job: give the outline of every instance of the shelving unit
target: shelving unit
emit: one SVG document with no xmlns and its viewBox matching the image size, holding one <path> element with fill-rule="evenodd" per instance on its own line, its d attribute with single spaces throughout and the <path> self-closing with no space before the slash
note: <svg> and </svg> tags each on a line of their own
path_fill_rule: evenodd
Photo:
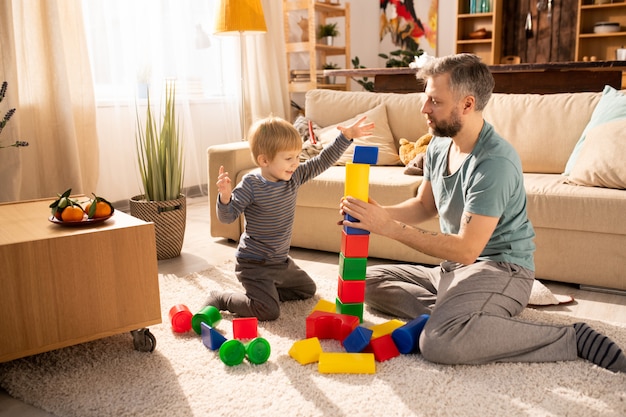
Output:
<svg viewBox="0 0 626 417">
<path fill-rule="evenodd" d="M 490 0 L 490 12 L 484 13 L 470 13 L 470 0 L 458 0 L 457 7 L 457 12 L 456 54 L 465 52 L 476 54 L 488 65 L 500 64 L 501 55 L 502 21 L 502 0 Z M 487 37 L 479 39 L 473 38 L 469 35 L 483 28 L 490 33 Z"/>
<path fill-rule="evenodd" d="M 322 88 L 340 90 L 347 90 L 347 83 L 329 83 L 322 77 L 323 65 L 330 62 L 328 57 L 345 57 L 345 68 L 350 68 L 350 2 L 342 6 L 314 0 L 283 0 L 284 29 L 286 42 L 287 66 L 289 81 L 289 93 L 302 93 L 315 88 Z M 345 42 L 342 46 L 322 44 L 317 38 L 317 32 L 319 25 L 327 23 L 327 19 L 340 18 L 344 19 L 344 25 L 341 30 L 344 36 Z M 291 41 L 292 35 L 290 20 L 290 13 L 305 11 L 308 22 L 308 41 Z M 307 57 L 308 68 L 292 68 L 291 57 L 292 53 Z M 304 75 L 304 80 L 299 82 L 298 78 Z"/>
<path fill-rule="evenodd" d="M 601 4 L 592 4 L 587 0 L 579 0 L 579 11 L 578 16 L 575 55 L 577 61 L 583 61 L 586 56 L 589 59 L 594 56 L 598 60 L 615 60 L 615 52 L 617 48 L 626 47 L 626 1 Z M 609 33 L 594 33 L 594 25 L 599 22 L 619 22 L 621 31 Z"/>
</svg>

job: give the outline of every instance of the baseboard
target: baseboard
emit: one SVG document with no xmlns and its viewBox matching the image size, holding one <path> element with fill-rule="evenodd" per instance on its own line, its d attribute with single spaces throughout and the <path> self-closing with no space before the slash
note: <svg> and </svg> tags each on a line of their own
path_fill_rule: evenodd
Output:
<svg viewBox="0 0 626 417">
<path fill-rule="evenodd" d="M 626 296 L 626 290 L 615 289 L 603 287 L 588 285 L 584 285 L 582 284 L 578 286 L 581 290 L 597 292 Z"/>
</svg>

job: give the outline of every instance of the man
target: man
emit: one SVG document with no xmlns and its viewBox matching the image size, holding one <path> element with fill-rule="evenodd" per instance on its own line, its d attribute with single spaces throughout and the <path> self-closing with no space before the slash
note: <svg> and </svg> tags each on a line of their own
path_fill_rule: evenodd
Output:
<svg viewBox="0 0 626 417">
<path fill-rule="evenodd" d="M 582 322 L 570 326 L 556 326 L 525 322 L 515 318 L 528 303 L 534 278 L 534 231 L 526 212 L 526 199 L 520 159 L 516 152 L 483 118 L 482 112 L 491 97 L 494 81 L 488 67 L 475 55 L 459 54 L 431 60 L 417 74 L 425 83 L 426 100 L 421 110 L 434 137 L 428 148 L 424 166 L 424 180 L 415 197 L 393 206 L 381 206 L 372 199 L 367 203 L 348 196 L 341 202 L 341 213 L 355 217 L 359 222 L 341 221 L 342 225 L 363 229 L 391 238 L 426 254 L 446 260 L 438 267 L 403 264 L 374 266 L 368 269 L 366 280 L 366 303 L 371 307 L 391 315 L 411 319 L 425 313 L 431 314 L 418 343 L 424 359 L 445 364 L 479 364 L 491 362 L 533 362 L 573 360 L 580 356 L 610 370 L 626 372 L 626 359 L 620 348 L 604 335 L 599 334 Z M 439 215 L 441 233 L 428 232 L 415 225 Z"/>
</svg>

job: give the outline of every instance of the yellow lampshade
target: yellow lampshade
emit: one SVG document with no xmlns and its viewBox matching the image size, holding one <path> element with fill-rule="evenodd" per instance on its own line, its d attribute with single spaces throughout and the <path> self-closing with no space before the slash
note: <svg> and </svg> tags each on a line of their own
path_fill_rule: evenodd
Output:
<svg viewBox="0 0 626 417">
<path fill-rule="evenodd" d="M 217 13 L 214 33 L 219 34 L 238 34 L 242 32 L 266 32 L 267 30 L 261 0 L 221 0 L 218 15 Z"/>
</svg>

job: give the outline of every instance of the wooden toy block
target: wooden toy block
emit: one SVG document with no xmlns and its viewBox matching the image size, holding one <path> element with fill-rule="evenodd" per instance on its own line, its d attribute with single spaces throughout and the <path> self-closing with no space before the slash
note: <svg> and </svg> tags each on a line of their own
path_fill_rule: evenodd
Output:
<svg viewBox="0 0 626 417">
<path fill-rule="evenodd" d="M 336 300 L 336 311 L 340 314 L 348 315 L 350 316 L 354 316 L 358 319 L 359 323 L 363 323 L 363 313 L 364 307 L 363 303 L 343 303 L 338 297 Z"/>
<path fill-rule="evenodd" d="M 346 337 L 342 343 L 343 346 L 346 351 L 352 353 L 357 353 L 361 352 L 369 345 L 373 331 L 369 329 L 361 326 L 358 326 Z"/>
<path fill-rule="evenodd" d="M 342 341 L 359 325 L 359 318 L 352 315 L 325 312 L 321 311 L 315 311 L 306 318 L 306 338 L 318 337 L 320 339 L 330 339 Z"/>
<path fill-rule="evenodd" d="M 378 155 L 378 151 L 379 151 L 378 147 L 370 146 L 355 146 L 353 157 L 353 163 L 367 164 L 374 165 L 377 163 Z"/>
<path fill-rule="evenodd" d="M 338 373 L 361 374 L 374 374 L 376 370 L 375 358 L 373 354 L 369 353 L 354 353 L 332 352 L 322 352 L 319 357 L 318 370 L 321 373 Z"/>
<path fill-rule="evenodd" d="M 201 324 L 201 336 L 203 344 L 208 348 L 212 350 L 218 350 L 221 346 L 227 339 L 220 333 L 217 330 L 203 322 Z"/>
<path fill-rule="evenodd" d="M 348 163 L 346 165 L 346 177 L 344 189 L 344 195 L 353 197 L 364 201 L 368 201 L 369 193 L 369 176 L 370 164 Z"/>
<path fill-rule="evenodd" d="M 349 235 L 369 235 L 370 233 L 369 231 L 352 227 L 347 226 L 343 226 L 342 231 Z M 359 222 L 357 219 L 347 214 L 344 214 L 344 219 L 353 222 Z"/>
<path fill-rule="evenodd" d="M 341 243 L 340 252 L 344 254 L 345 257 L 352 258 L 368 258 L 369 238 L 369 234 L 349 234 L 344 230 L 342 230 L 341 235 Z"/>
<path fill-rule="evenodd" d="M 342 279 L 347 280 L 363 280 L 365 279 L 367 263 L 367 258 L 349 258 L 340 252 L 339 257 L 339 274 Z"/>
<path fill-rule="evenodd" d="M 390 334 L 395 343 L 400 353 L 405 354 L 415 352 L 419 352 L 419 337 L 426 323 L 430 316 L 427 314 L 423 314 L 403 326 L 396 329 Z"/>
<path fill-rule="evenodd" d="M 340 277 L 338 279 L 338 296 L 339 300 L 343 303 L 363 303 L 365 294 L 365 280 L 345 280 Z"/>
<path fill-rule="evenodd" d="M 242 317 L 240 318 L 234 318 L 232 322 L 233 326 L 233 337 L 238 340 L 245 339 L 255 339 L 258 335 L 258 319 L 255 317 Z"/>
<path fill-rule="evenodd" d="M 292 346 L 288 353 L 294 359 L 301 364 L 304 365 L 316 362 L 319 360 L 319 357 L 322 352 L 322 347 L 318 338 L 317 337 L 313 337 L 302 340 L 295 342 Z"/>
<path fill-rule="evenodd" d="M 385 361 L 400 355 L 400 353 L 397 348 L 390 334 L 387 334 L 375 339 L 371 339 L 370 344 L 367 350 L 369 352 L 370 348 L 373 353 L 375 357 L 376 361 L 381 362 Z"/>
<path fill-rule="evenodd" d="M 311 312 L 316 311 L 322 311 L 331 313 L 335 313 L 336 311 L 336 307 L 334 303 L 330 301 L 322 299 L 320 299 Z"/>
<path fill-rule="evenodd" d="M 405 325 L 407 323 L 397 319 L 393 319 L 386 322 L 369 327 L 373 332 L 372 338 L 374 339 L 382 336 L 386 334 L 390 334 L 396 329 Z"/>
</svg>

